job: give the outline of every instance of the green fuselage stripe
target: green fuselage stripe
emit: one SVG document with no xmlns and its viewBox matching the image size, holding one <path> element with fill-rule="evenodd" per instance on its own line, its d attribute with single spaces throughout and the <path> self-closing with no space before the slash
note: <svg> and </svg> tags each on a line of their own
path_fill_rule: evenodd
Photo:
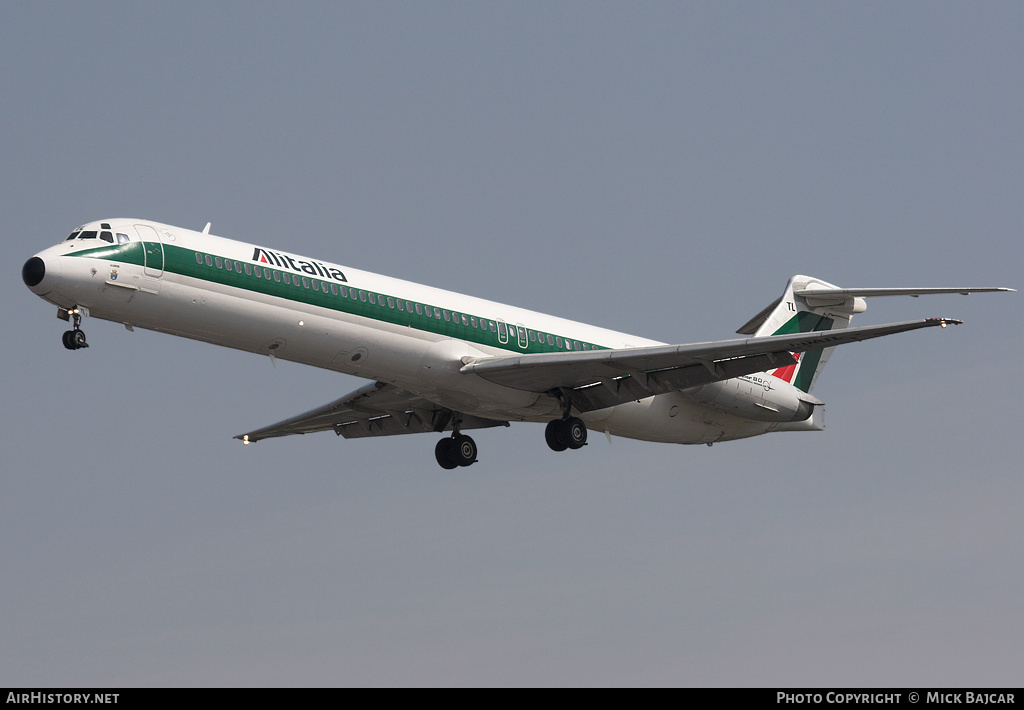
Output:
<svg viewBox="0 0 1024 710">
<path fill-rule="evenodd" d="M 605 347 L 534 330 L 535 338 L 531 340 L 527 331 L 527 348 L 520 347 L 517 325 L 507 324 L 508 340 L 504 343 L 499 340 L 500 322 L 480 315 L 459 312 L 374 291 L 353 287 L 346 282 L 319 278 L 307 273 L 296 273 L 249 261 L 230 260 L 216 255 L 163 243 L 163 264 L 159 264 L 160 244 L 155 242 L 132 242 L 125 245 L 111 245 L 67 255 L 70 256 L 116 261 L 164 271 L 187 277 L 281 298 L 297 304 L 305 304 L 455 338 L 520 353 L 539 353 L 605 349 Z M 421 306 L 423 314 L 408 310 L 405 305 Z M 548 334 L 556 342 L 552 346 L 545 341 Z M 230 270 L 216 265 L 228 263 L 232 265 Z M 243 272 L 234 268 L 236 264 L 243 266 Z M 557 346 L 560 341 L 572 347 Z M 207 265 L 207 257 L 213 261 L 213 265 Z M 468 320 L 468 325 L 463 324 L 463 316 Z M 473 318 L 480 326 L 472 326 Z M 286 274 L 291 283 L 284 283 Z M 398 309 L 399 300 L 404 308 Z M 371 296 L 377 303 L 370 303 Z"/>
</svg>

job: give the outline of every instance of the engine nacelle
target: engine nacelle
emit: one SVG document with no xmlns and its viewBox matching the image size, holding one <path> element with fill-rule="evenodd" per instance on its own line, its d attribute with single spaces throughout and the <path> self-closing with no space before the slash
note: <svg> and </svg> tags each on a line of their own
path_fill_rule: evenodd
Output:
<svg viewBox="0 0 1024 710">
<path fill-rule="evenodd" d="M 814 406 L 822 402 L 784 381 L 763 373 L 759 373 L 709 384 L 682 391 L 688 396 L 698 402 L 714 409 L 749 420 L 765 422 L 789 422 L 804 421 L 811 416 Z"/>
</svg>

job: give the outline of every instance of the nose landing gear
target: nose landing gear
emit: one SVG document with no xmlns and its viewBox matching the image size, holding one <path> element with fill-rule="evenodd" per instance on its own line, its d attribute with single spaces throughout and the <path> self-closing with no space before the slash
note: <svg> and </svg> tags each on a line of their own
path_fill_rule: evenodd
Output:
<svg viewBox="0 0 1024 710">
<path fill-rule="evenodd" d="M 80 328 L 81 319 L 82 315 L 78 307 L 65 312 L 59 310 L 58 315 L 63 317 L 65 313 L 73 319 L 73 329 L 65 332 L 62 337 L 63 346 L 70 350 L 75 350 L 88 347 L 84 333 Z M 68 318 L 64 317 L 65 321 Z"/>
</svg>

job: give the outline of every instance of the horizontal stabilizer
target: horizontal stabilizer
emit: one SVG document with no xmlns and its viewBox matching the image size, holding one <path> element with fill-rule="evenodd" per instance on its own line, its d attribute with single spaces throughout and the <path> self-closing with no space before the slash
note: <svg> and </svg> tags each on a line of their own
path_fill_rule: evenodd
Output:
<svg viewBox="0 0 1024 710">
<path fill-rule="evenodd" d="M 811 288 L 794 290 L 794 295 L 800 297 L 832 297 L 837 296 L 860 297 L 909 296 L 916 297 L 921 295 L 944 294 L 955 294 L 968 295 L 972 293 L 989 292 L 1012 292 L 1016 289 L 1000 287 L 942 288 Z"/>
</svg>

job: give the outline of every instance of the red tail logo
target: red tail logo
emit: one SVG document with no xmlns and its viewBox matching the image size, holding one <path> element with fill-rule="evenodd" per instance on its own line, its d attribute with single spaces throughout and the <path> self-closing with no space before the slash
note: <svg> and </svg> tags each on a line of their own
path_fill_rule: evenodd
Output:
<svg viewBox="0 0 1024 710">
<path fill-rule="evenodd" d="M 772 374 L 776 377 L 786 382 L 791 384 L 796 371 L 799 365 L 799 362 L 803 356 L 803 353 L 793 354 L 796 359 L 797 363 L 776 369 Z"/>
</svg>

